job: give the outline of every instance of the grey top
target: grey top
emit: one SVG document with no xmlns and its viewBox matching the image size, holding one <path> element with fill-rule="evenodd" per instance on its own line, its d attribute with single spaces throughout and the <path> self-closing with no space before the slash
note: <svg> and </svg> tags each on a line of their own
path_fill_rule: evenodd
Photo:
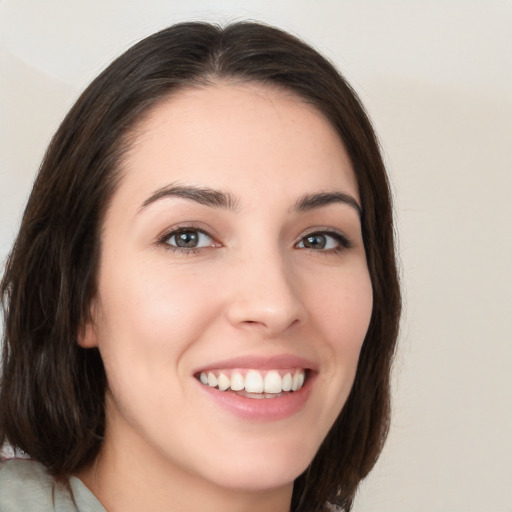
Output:
<svg viewBox="0 0 512 512">
<path fill-rule="evenodd" d="M 88 488 L 76 477 L 69 478 L 69 486 L 55 481 L 48 473 L 43 465 L 34 461 L 23 459 L 12 459 L 0 463 L 0 512 L 107 512 Z"/>
</svg>

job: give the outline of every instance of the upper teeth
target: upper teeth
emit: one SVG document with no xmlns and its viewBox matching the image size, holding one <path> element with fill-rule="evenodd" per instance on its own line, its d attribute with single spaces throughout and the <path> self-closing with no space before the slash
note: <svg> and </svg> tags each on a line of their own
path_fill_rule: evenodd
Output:
<svg viewBox="0 0 512 512">
<path fill-rule="evenodd" d="M 258 370 L 251 369 L 242 371 L 239 370 L 214 372 L 212 371 L 200 373 L 199 378 L 202 384 L 217 388 L 222 391 L 230 389 L 234 391 L 240 391 L 244 390 L 250 393 L 271 393 L 276 394 L 285 391 L 297 391 L 303 386 L 305 378 L 305 369 L 279 371 L 273 370 L 262 372 Z"/>
</svg>

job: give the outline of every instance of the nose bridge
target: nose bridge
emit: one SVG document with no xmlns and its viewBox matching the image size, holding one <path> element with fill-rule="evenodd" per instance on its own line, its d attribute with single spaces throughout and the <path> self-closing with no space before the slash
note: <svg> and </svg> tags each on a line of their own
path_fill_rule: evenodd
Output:
<svg viewBox="0 0 512 512">
<path fill-rule="evenodd" d="M 240 254 L 236 263 L 237 271 L 235 275 L 231 301 L 228 310 L 228 315 L 232 324 L 239 326 L 263 327 L 269 334 L 277 334 L 293 324 L 304 321 L 306 317 L 306 309 L 301 299 L 299 283 L 296 281 L 291 263 L 281 248 L 276 244 L 269 244 Z"/>
</svg>

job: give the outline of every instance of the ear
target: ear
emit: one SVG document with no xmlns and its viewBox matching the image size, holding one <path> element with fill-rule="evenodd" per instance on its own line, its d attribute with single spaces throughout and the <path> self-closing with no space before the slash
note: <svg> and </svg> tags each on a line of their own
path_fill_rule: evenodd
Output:
<svg viewBox="0 0 512 512">
<path fill-rule="evenodd" d="M 80 328 L 77 339 L 78 344 L 83 348 L 89 348 L 98 347 L 98 343 L 95 325 L 91 320 L 88 320 L 85 325 Z"/>
<path fill-rule="evenodd" d="M 98 338 L 96 330 L 96 308 L 95 304 L 92 304 L 89 313 L 85 319 L 79 329 L 77 340 L 78 345 L 84 348 L 91 348 L 98 347 Z"/>
</svg>

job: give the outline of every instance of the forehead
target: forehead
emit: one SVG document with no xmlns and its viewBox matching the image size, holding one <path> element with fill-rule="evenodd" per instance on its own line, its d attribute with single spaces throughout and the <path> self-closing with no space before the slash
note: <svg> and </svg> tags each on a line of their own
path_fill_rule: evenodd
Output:
<svg viewBox="0 0 512 512">
<path fill-rule="evenodd" d="M 232 85 L 213 85 L 182 90 L 154 107 L 134 131 L 130 148 L 123 161 L 121 187 L 129 187 L 132 191 L 155 190 L 172 182 L 183 182 L 227 190 L 236 195 L 259 192 L 268 195 L 273 189 L 292 195 L 300 195 L 312 190 L 340 188 L 358 198 L 358 187 L 349 157 L 337 132 L 320 111 L 292 93 L 260 84 L 248 83 Z"/>
</svg>

